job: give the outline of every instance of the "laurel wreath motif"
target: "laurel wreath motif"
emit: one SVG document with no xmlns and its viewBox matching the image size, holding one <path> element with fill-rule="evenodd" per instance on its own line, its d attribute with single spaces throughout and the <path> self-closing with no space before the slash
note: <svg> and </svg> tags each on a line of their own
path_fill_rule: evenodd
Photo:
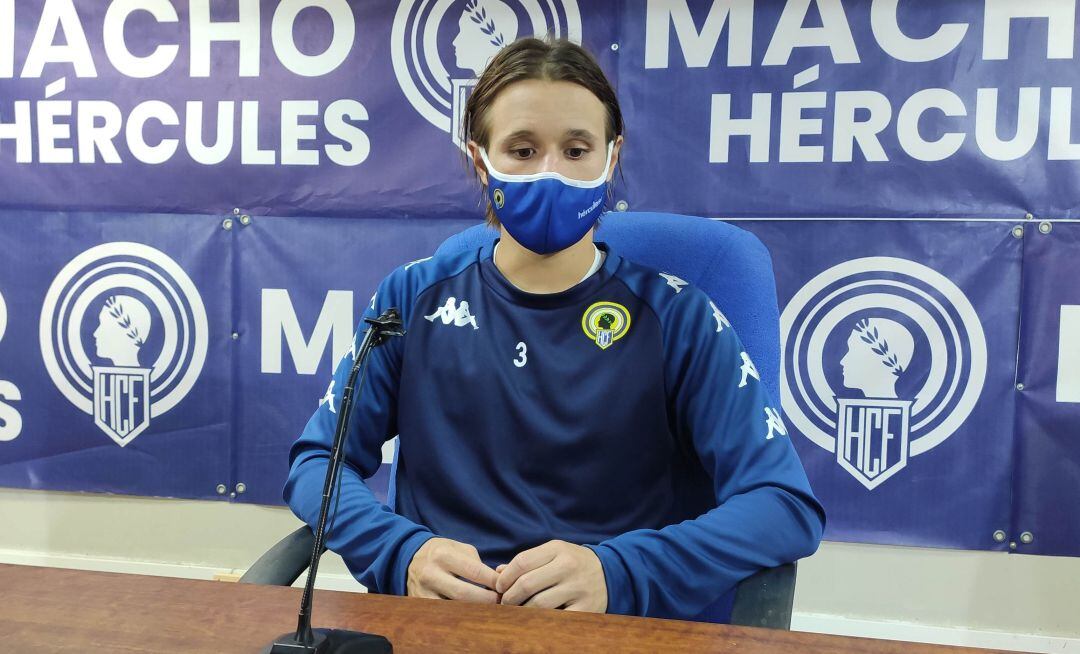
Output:
<svg viewBox="0 0 1080 654">
<path fill-rule="evenodd" d="M 144 344 L 144 340 L 140 335 L 137 327 L 133 325 L 130 317 L 124 310 L 121 303 L 114 296 L 110 296 L 106 301 L 105 306 L 109 313 L 125 331 L 126 335 L 138 346 L 140 347 Z"/>
<path fill-rule="evenodd" d="M 879 330 L 875 327 L 871 327 L 869 323 L 869 319 L 863 319 L 856 324 L 855 333 L 858 334 L 861 340 L 869 345 L 872 351 L 880 356 L 882 362 L 885 366 L 890 368 L 893 375 L 898 376 L 903 373 L 904 367 L 899 364 L 897 356 L 895 352 L 890 352 L 887 341 L 879 335 Z"/>
<path fill-rule="evenodd" d="M 489 18 L 486 13 L 486 8 L 479 6 L 480 0 L 469 0 L 466 5 L 465 9 L 465 13 L 469 15 L 471 20 L 480 26 L 481 31 L 490 38 L 490 43 L 498 47 L 503 47 L 505 43 L 503 34 L 500 31 L 496 36 L 496 25 L 493 19 Z"/>
</svg>

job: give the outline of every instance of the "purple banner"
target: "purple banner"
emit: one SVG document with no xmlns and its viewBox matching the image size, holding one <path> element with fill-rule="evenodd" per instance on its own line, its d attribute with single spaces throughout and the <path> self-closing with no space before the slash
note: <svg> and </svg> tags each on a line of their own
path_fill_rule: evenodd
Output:
<svg viewBox="0 0 1080 654">
<path fill-rule="evenodd" d="M 1074 281 L 1080 273 L 1080 124 L 1072 93 L 1080 84 L 1076 2 L 948 2 L 649 0 L 513 0 L 62 2 L 0 0 L 0 485 L 278 503 L 290 445 L 326 390 L 331 366 L 352 337 L 356 318 L 379 280 L 398 264 L 430 255 L 444 238 L 483 217 L 458 131 L 464 105 L 488 59 L 517 37 L 551 32 L 589 47 L 617 89 L 627 125 L 613 208 L 730 218 L 757 234 L 772 251 L 782 314 L 783 416 L 828 511 L 830 539 L 1078 555 L 1080 474 L 1080 302 Z"/>
<path fill-rule="evenodd" d="M 772 251 L 781 310 L 781 375 L 783 416 L 828 516 L 827 539 L 1002 550 L 1006 545 L 992 539 L 995 531 L 1009 529 L 1013 471 L 1014 360 L 1016 351 L 1022 240 L 1012 236 L 1009 225 L 995 222 L 948 223 L 863 221 L 761 221 L 738 223 L 756 233 Z"/>
<path fill-rule="evenodd" d="M 216 485 L 229 482 L 233 450 L 232 409 L 234 402 L 231 277 L 234 235 L 221 229 L 221 219 L 210 216 L 2 213 L 0 220 L 0 360 L 0 486 L 202 498 L 216 497 Z"/>
<path fill-rule="evenodd" d="M 1080 223 L 1028 223 L 1025 228 L 1021 341 L 1018 356 L 1017 385 L 1018 407 L 1014 523 L 1011 538 L 1021 552 L 1057 555 L 1080 555 L 1080 407 L 1080 289 L 1075 280 L 1080 279 Z"/>
<path fill-rule="evenodd" d="M 635 209 L 730 217 L 819 216 L 1076 217 L 1080 199 L 1080 126 L 1072 97 L 1078 81 L 1075 2 L 1020 3 L 974 0 L 929 4 L 914 2 L 746 2 L 674 0 L 580 2 L 576 0 L 402 0 L 398 2 L 194 0 L 188 3 L 0 1 L 0 208 L 228 213 L 362 217 L 457 218 L 474 210 L 476 197 L 458 135 L 464 103 L 489 57 L 519 36 L 552 33 L 582 43 L 595 53 L 620 94 L 627 128 L 618 198 Z"/>
</svg>

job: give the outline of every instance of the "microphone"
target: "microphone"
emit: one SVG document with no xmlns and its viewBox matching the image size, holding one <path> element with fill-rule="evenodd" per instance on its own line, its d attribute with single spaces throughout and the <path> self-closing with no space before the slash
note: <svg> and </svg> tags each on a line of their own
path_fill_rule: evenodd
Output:
<svg viewBox="0 0 1080 654">
<path fill-rule="evenodd" d="M 330 629 L 311 629 L 312 598 L 318 566 L 324 547 L 326 523 L 332 490 L 337 479 L 343 456 L 343 442 L 353 402 L 353 387 L 368 355 L 372 349 L 392 337 L 406 334 L 397 308 L 389 308 L 378 317 L 364 319 L 369 326 L 354 361 L 342 396 L 330 459 L 327 469 L 314 545 L 295 633 L 282 634 L 262 654 L 388 654 L 392 652 L 392 645 L 384 636 L 346 630 Z"/>
</svg>

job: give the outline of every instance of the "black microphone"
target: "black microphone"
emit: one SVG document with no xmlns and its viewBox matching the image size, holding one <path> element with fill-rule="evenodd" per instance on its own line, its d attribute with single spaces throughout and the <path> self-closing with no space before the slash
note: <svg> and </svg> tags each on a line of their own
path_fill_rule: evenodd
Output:
<svg viewBox="0 0 1080 654">
<path fill-rule="evenodd" d="M 343 443 L 353 400 L 353 387 L 370 351 L 390 337 L 404 335 L 403 323 L 397 308 L 388 308 L 380 317 L 364 319 L 369 326 L 355 359 L 342 395 L 335 434 L 325 480 L 319 518 L 312 555 L 298 617 L 296 633 L 283 634 L 264 650 L 263 654 L 388 654 L 392 652 L 391 643 L 383 636 L 346 630 L 330 629 L 311 629 L 312 598 L 318 566 L 324 547 L 325 532 L 331 494 L 343 459 Z"/>
</svg>

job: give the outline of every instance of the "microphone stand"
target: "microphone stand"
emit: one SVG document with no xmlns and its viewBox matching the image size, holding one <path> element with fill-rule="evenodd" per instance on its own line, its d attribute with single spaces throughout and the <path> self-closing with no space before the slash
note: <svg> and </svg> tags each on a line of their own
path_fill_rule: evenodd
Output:
<svg viewBox="0 0 1080 654">
<path fill-rule="evenodd" d="M 353 388 L 359 373 L 370 351 L 390 337 L 404 335 L 403 323 L 396 308 L 390 308 L 377 318 L 365 318 L 369 326 L 355 359 L 342 395 L 335 434 L 325 480 L 319 518 L 309 570 L 299 612 L 296 632 L 280 635 L 271 646 L 262 651 L 266 654 L 330 654 L 337 652 L 344 654 L 389 653 L 393 650 L 390 642 L 383 636 L 345 630 L 329 629 L 311 629 L 312 598 L 319 561 L 324 548 L 325 532 L 331 494 L 342 462 L 344 438 L 353 402 Z"/>
</svg>

